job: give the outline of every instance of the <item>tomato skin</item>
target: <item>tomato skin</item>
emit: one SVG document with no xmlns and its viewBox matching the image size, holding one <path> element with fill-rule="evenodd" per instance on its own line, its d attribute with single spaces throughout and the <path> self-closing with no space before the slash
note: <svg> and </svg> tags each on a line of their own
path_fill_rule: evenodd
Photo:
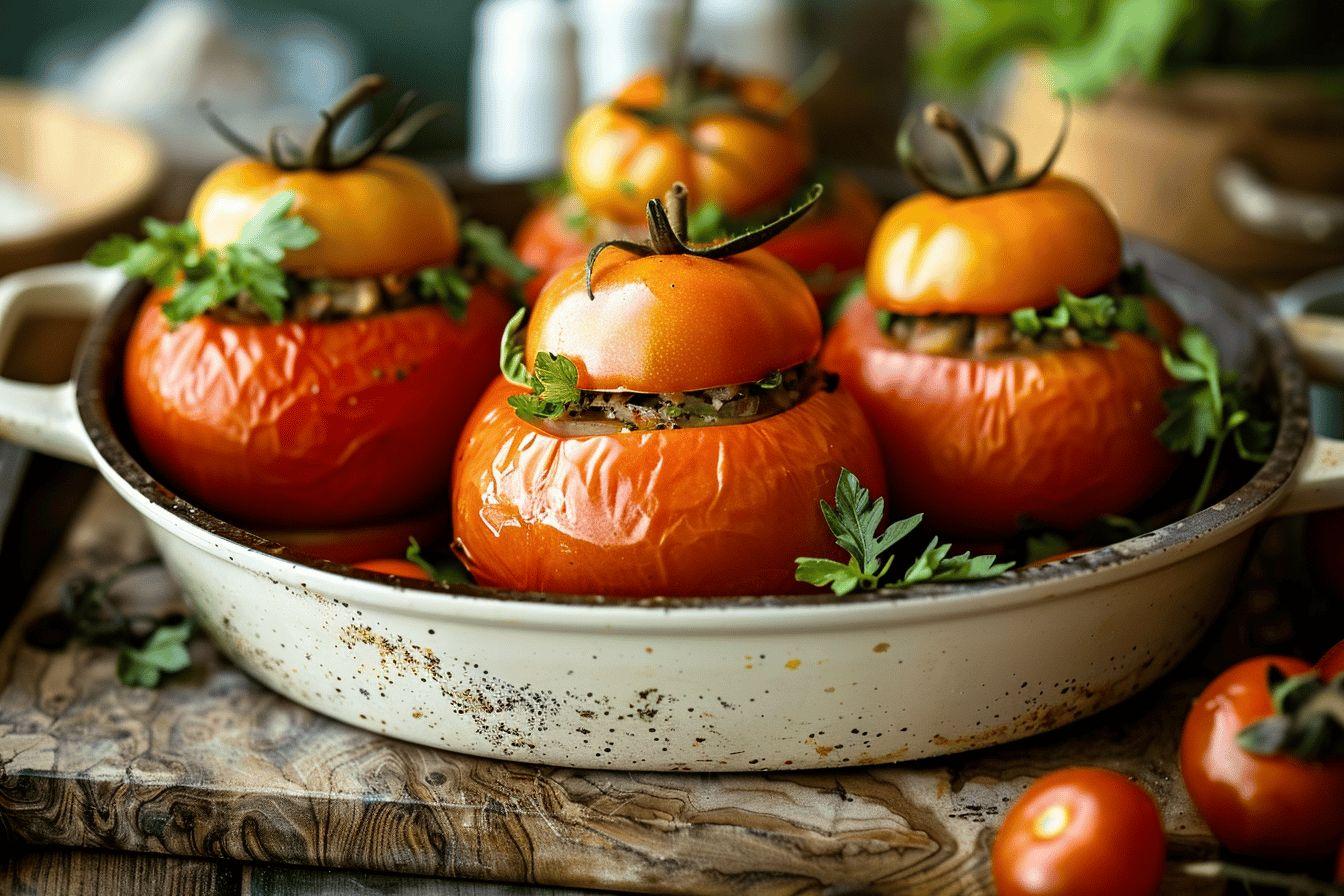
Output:
<svg viewBox="0 0 1344 896">
<path fill-rule="evenodd" d="M 815 394 L 789 410 L 756 422 L 714 427 L 564 438 L 552 435 L 518 418 L 505 399 L 521 391 L 501 378 L 486 392 L 468 424 L 457 453 L 453 489 L 454 531 L 462 544 L 465 564 L 479 584 L 519 590 L 625 596 L 775 594 L 815 590 L 794 580 L 795 558 L 803 555 L 844 559 L 819 510 L 820 499 L 832 500 L 841 467 L 849 468 L 877 496 L 881 494 L 883 473 L 877 445 L 853 400 L 842 392 Z"/>
<path fill-rule="evenodd" d="M 1219 841 L 1231 852 L 1254 857 L 1300 861 L 1320 861 L 1333 858 L 1344 835 L 1344 762 L 1312 763 L 1289 757 L 1260 757 L 1242 749 L 1235 738 L 1248 725 L 1274 713 L 1266 681 L 1271 663 L 1290 676 L 1310 670 L 1310 665 L 1293 657 L 1263 656 L 1242 662 L 1220 674 L 1197 698 L 1185 722 L 1180 745 L 1180 767 L 1191 799 Z"/>
<path fill-rule="evenodd" d="M 652 109 L 663 104 L 668 89 L 664 75 L 652 71 L 633 79 L 611 103 L 600 103 L 586 109 L 572 125 L 565 143 L 565 170 L 570 182 L 590 213 L 624 224 L 638 224 L 644 220 L 647 200 L 661 197 L 678 181 L 685 184 L 696 201 L 718 203 L 730 217 L 740 217 L 755 209 L 784 201 L 793 191 L 813 159 L 807 120 L 800 110 L 792 107 L 785 127 L 778 129 L 743 116 L 728 114 L 707 115 L 691 122 L 689 142 L 668 126 L 652 126 L 613 104 Z M 795 105 L 785 84 L 772 78 L 746 76 L 732 79 L 731 92 L 746 105 L 762 110 L 781 112 Z"/>
<path fill-rule="evenodd" d="M 577 365 L 581 389 L 620 390 L 654 393 L 702 389 L 757 380 L 814 358 L 821 344 L 821 321 L 814 301 L 803 280 L 785 264 L 762 250 L 751 250 L 720 261 L 673 254 L 642 257 L 613 246 L 599 256 L 592 272 L 593 299 L 586 293 L 584 263 L 574 263 L 549 281 L 535 305 L 527 331 L 525 358 L 530 366 L 540 351 L 564 355 Z"/>
<path fill-rule="evenodd" d="M 522 289 L 529 305 L 534 304 L 542 289 L 556 273 L 585 258 L 588 251 L 598 240 L 592 227 L 576 228 L 571 226 L 560 209 L 558 199 L 544 200 L 528 212 L 520 223 L 513 240 L 513 249 L 519 259 L 538 272 Z"/>
<path fill-rule="evenodd" d="M 894 511 L 924 512 L 931 527 L 943 535 L 975 540 L 1011 537 L 1023 516 L 1069 531 L 1104 513 L 1123 513 L 1157 490 L 1174 468 L 1175 460 L 1152 433 L 1166 416 L 1161 394 L 1173 384 L 1163 366 L 1159 346 L 1141 335 L 1117 333 L 1114 348 L 1095 346 L 984 360 L 931 355 L 898 349 L 877 329 L 871 305 L 857 299 L 828 336 L 820 359 L 861 405 L 883 444 Z M 1163 330 L 1174 329 L 1175 317 L 1160 304 L 1149 303 L 1150 318 Z"/>
<path fill-rule="evenodd" d="M 415 563 L 402 558 L 380 558 L 351 564 L 356 568 L 399 577 L 424 581 L 432 581 L 431 576 Z"/>
<path fill-rule="evenodd" d="M 924 315 L 938 313 L 1007 314 L 1024 307 L 1046 308 L 1057 304 L 1061 286 L 1080 296 L 1093 295 L 1114 280 L 1122 266 L 1121 239 L 1117 226 L 1095 196 L 1083 186 L 1061 177 L 1048 176 L 1036 186 L 957 201 L 931 192 L 917 194 L 890 209 L 879 224 L 868 259 L 865 279 L 875 306 L 902 314 Z"/>
<path fill-rule="evenodd" d="M 203 248 L 220 247 L 236 241 L 244 224 L 275 194 L 289 189 L 297 195 L 290 213 L 302 217 L 319 232 L 319 239 L 308 248 L 287 253 L 280 266 L 303 276 L 353 278 L 407 272 L 453 260 L 459 249 L 459 227 L 456 209 L 440 180 L 415 162 L 395 156 L 376 155 L 353 169 L 331 172 L 308 169 L 288 172 L 249 157 L 227 162 L 209 175 L 194 195 L 188 215 L 200 231 Z"/>
<path fill-rule="evenodd" d="M 1317 663 L 1317 668 L 1323 679 L 1327 682 L 1333 681 L 1338 676 L 1344 672 L 1344 641 L 1341 641 L 1328 650 Z"/>
<path fill-rule="evenodd" d="M 124 392 L 130 423 L 149 468 L 167 484 L 220 515 L 265 528 L 328 528 L 368 522 L 414 512 L 447 490 L 450 482 L 449 459 L 473 403 L 498 370 L 498 337 L 510 313 L 504 300 L 486 289 L 477 289 L 461 324 L 436 307 L 423 306 L 336 323 L 232 324 L 204 315 L 171 329 L 160 308 L 170 291 L 158 290 L 145 301 L 129 339 L 124 366 Z"/>
<path fill-rule="evenodd" d="M 1151 797 L 1143 789 L 1116 772 L 1094 768 L 1070 768 L 1048 774 L 1029 787 L 1009 811 L 992 847 L 992 871 L 999 896 L 1150 896 L 1158 891 L 1164 867 L 1165 843 L 1160 816 Z"/>
</svg>

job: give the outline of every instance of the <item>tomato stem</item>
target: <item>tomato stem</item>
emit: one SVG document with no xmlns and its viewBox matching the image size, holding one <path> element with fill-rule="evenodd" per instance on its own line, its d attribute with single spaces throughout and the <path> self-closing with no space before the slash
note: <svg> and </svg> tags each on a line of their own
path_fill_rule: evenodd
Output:
<svg viewBox="0 0 1344 896">
<path fill-rule="evenodd" d="M 1189 506 L 1188 514 L 1192 515 L 1203 508 L 1211 490 L 1214 476 L 1218 466 L 1222 449 L 1229 434 L 1223 433 L 1216 438 L 1199 487 Z"/>
<path fill-rule="evenodd" d="M 924 119 L 927 124 L 948 136 L 953 144 L 965 174 L 973 183 L 981 188 L 987 188 L 991 181 L 976 143 L 969 130 L 961 119 L 945 106 L 940 103 L 930 103 L 924 107 Z"/>
</svg>

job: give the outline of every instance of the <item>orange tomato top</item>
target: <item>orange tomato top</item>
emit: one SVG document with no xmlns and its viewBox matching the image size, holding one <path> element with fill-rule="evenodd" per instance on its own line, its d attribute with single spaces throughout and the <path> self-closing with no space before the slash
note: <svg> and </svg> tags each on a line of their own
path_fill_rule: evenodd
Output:
<svg viewBox="0 0 1344 896">
<path fill-rule="evenodd" d="M 920 193 L 892 207 L 880 222 L 869 253 L 866 270 L 867 287 L 873 306 L 901 314 L 1006 314 L 1025 307 L 1046 308 L 1057 304 L 1060 287 L 1082 296 L 1096 294 L 1119 274 L 1122 263 L 1121 238 L 1116 225 L 1093 192 L 1073 181 L 1050 174 L 1033 186 L 958 200 L 931 192 Z"/>
<path fill-rule="evenodd" d="M 354 168 L 332 171 L 309 169 L 285 171 L 265 161 L 248 158 L 235 159 L 217 168 L 198 188 L 188 214 L 199 230 L 204 248 L 220 247 L 236 241 L 244 224 L 275 194 L 289 189 L 297 195 L 290 213 L 302 217 L 320 233 L 312 247 L 287 253 L 281 267 L 303 276 L 355 278 L 410 271 L 455 260 L 459 247 L 458 216 L 453 202 L 440 181 L 418 164 L 397 156 L 376 154 Z"/>
<path fill-rule="evenodd" d="M 587 294 L 582 260 L 554 275 L 539 296 L 527 332 L 525 359 L 530 366 L 540 351 L 566 356 L 578 367 L 580 389 L 655 393 L 694 390 L 754 381 L 812 359 L 821 346 L 821 323 L 816 305 L 804 281 L 791 267 L 761 249 L 751 250 L 720 261 L 676 254 L 641 257 L 614 245 L 599 254 L 592 271 L 593 298 Z"/>
<path fill-rule="evenodd" d="M 741 105 L 786 117 L 781 128 L 729 111 L 694 116 L 683 134 L 670 125 L 651 123 L 628 109 L 659 110 L 669 100 L 667 77 L 655 72 L 639 76 L 621 91 L 613 102 L 594 105 L 581 114 L 570 129 L 565 145 L 565 169 L 570 182 L 590 212 L 622 223 L 635 224 L 643 221 L 646 201 L 663 195 L 676 181 L 684 182 L 699 202 L 717 202 L 729 216 L 741 216 L 759 207 L 783 201 L 795 190 L 813 158 L 807 122 L 783 83 L 772 78 L 748 76 L 724 78 L 723 85 Z"/>
</svg>

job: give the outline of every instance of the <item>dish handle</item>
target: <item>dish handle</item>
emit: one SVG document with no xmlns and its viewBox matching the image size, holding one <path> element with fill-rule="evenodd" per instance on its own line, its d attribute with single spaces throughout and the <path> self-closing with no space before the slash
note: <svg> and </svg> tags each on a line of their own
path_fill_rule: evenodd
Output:
<svg viewBox="0 0 1344 896">
<path fill-rule="evenodd" d="M 1305 449 L 1287 498 L 1277 509 L 1277 515 L 1289 515 L 1344 508 L 1344 441 L 1313 433 Z M 1301 313 L 1289 303 L 1281 303 L 1280 312 L 1284 317 L 1284 324 L 1309 376 L 1314 380 L 1325 384 L 1344 385 L 1344 319 L 1329 315 Z"/>
<path fill-rule="evenodd" d="M 0 366 L 5 361 L 21 324 L 31 316 L 54 314 L 94 316 L 111 301 L 126 280 L 120 273 L 81 263 L 68 263 L 35 268 L 0 278 Z M 37 451 L 90 466 L 94 464 L 94 452 L 78 415 L 73 380 L 57 385 L 34 384 L 0 377 L 0 436 Z"/>
</svg>

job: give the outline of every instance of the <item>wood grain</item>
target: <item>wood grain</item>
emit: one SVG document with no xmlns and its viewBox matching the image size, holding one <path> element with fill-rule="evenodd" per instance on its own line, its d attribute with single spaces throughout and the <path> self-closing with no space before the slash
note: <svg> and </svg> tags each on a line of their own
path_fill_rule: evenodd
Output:
<svg viewBox="0 0 1344 896">
<path fill-rule="evenodd" d="M 1158 798 L 1176 858 L 1208 856 L 1215 846 L 1184 792 L 1174 760 L 1180 720 L 1205 673 L 1192 663 L 1159 687 L 1093 720 L 1017 745 L 940 760 L 848 771 L 753 775 L 664 775 L 555 769 L 477 759 L 388 740 L 323 718 L 265 690 L 224 662 L 204 639 L 193 643 L 194 667 L 156 691 L 127 689 L 116 682 L 111 651 L 79 645 L 51 654 L 23 644 L 16 624 L 0 647 L 0 836 L 33 843 L 446 877 L 657 893 L 744 894 L 857 893 L 988 894 L 987 848 L 1006 808 L 1033 778 L 1050 769 L 1075 764 L 1105 765 L 1135 777 Z M 27 619 L 52 606 L 62 581 L 74 572 L 105 570 L 150 550 L 134 515 L 100 485 L 23 614 Z M 121 598 L 134 608 L 160 610 L 174 599 L 173 585 L 159 572 L 129 579 Z M 1198 892 L 1185 882 L 1173 880 L 1168 892 Z"/>
<path fill-rule="evenodd" d="M 237 868 L 201 860 L 166 860 L 159 857 L 91 851 L 71 851 L 44 849 L 20 852 L 0 859 L 0 896 L 112 896 L 116 894 L 138 894 L 144 896 L 232 896 L 240 892 L 240 872 Z"/>
</svg>

